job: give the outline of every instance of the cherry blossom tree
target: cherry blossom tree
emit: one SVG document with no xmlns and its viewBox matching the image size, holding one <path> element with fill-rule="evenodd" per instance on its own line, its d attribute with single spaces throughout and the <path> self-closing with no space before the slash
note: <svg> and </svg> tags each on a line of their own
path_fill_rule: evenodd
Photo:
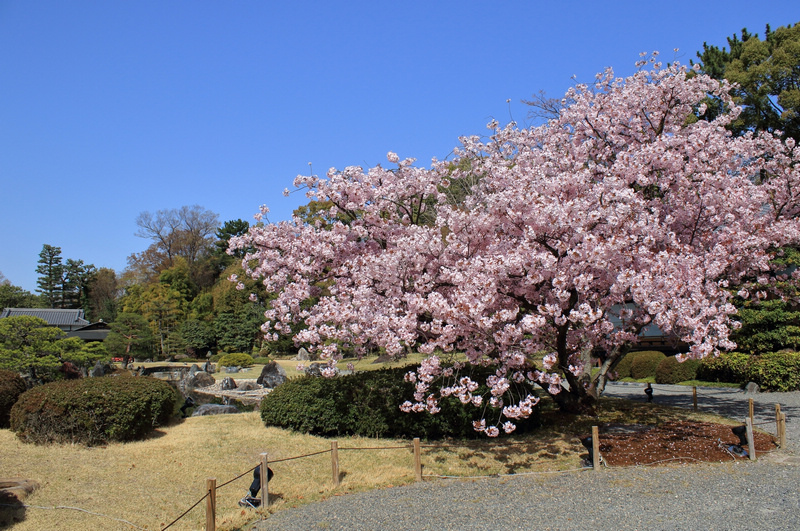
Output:
<svg viewBox="0 0 800 531">
<path fill-rule="evenodd" d="M 474 427 L 490 436 L 514 429 L 513 419 L 529 415 L 538 398 L 515 393 L 517 383 L 534 380 L 565 410 L 590 411 L 611 372 L 634 344 L 643 328 L 652 324 L 692 345 L 687 357 L 701 358 L 735 346 L 728 338 L 732 322 L 731 287 L 768 269 L 771 251 L 798 240 L 799 153 L 791 139 L 784 142 L 769 134 L 733 136 L 724 127 L 740 112 L 728 95 L 731 86 L 675 64 L 664 68 L 654 55 L 633 75 L 622 80 L 608 68 L 591 85 L 579 84 L 568 91 L 558 117 L 535 129 L 490 124 L 490 137 L 463 137 L 452 161 L 434 161 L 429 169 L 389 152 L 390 167 L 330 169 L 326 178 L 300 176 L 294 181 L 313 201 L 330 202 L 329 222 L 304 223 L 300 220 L 252 227 L 247 235 L 232 239 L 232 249 L 255 248 L 243 261 L 248 275 L 262 280 L 265 290 L 277 293 L 262 328 L 269 340 L 301 321 L 306 326 L 294 339 L 310 345 L 331 362 L 327 372 L 333 375 L 339 347 L 358 348 L 372 342 L 396 357 L 413 348 L 430 355 L 419 368 L 406 376 L 416 384 L 415 402 L 403 404 L 403 409 L 437 411 L 439 398 L 450 395 L 487 410 L 487 419 Z M 446 366 L 439 353 L 464 352 L 468 363 L 496 366 L 486 397 L 472 395 L 478 386 L 459 365 Z M 704 112 L 702 101 L 709 95 L 722 99 L 727 110 L 712 121 L 690 119 Z"/>
</svg>

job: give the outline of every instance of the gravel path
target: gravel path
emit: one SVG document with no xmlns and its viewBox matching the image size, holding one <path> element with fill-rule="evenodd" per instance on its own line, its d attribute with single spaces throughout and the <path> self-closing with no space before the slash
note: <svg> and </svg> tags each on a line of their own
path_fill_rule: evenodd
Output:
<svg viewBox="0 0 800 531">
<path fill-rule="evenodd" d="M 410 485 L 336 497 L 299 508 L 282 511 L 253 526 L 252 530 L 480 530 L 543 530 L 608 529 L 631 530 L 643 529 L 668 530 L 702 529 L 715 530 L 800 530 L 800 393 L 769 393 L 748 395 L 737 389 L 698 388 L 698 402 L 700 410 L 711 410 L 733 418 L 744 419 L 748 411 L 748 397 L 755 399 L 755 425 L 774 433 L 774 422 L 774 404 L 779 402 L 787 417 L 787 449 L 752 462 L 615 469 L 467 480 L 428 480 Z M 692 408 L 691 387 L 656 385 L 653 401 Z M 609 384 L 605 394 L 645 401 L 642 384 Z"/>
</svg>

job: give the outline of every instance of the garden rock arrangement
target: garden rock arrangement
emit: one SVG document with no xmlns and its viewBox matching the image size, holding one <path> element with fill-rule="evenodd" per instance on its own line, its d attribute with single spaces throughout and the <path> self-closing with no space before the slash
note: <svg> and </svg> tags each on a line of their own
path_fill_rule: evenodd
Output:
<svg viewBox="0 0 800 531">
<path fill-rule="evenodd" d="M 259 405 L 264 396 L 270 393 L 272 389 L 259 385 L 256 380 L 248 379 L 242 379 L 235 383 L 236 387 L 229 389 L 224 389 L 222 380 L 214 383 L 215 384 L 206 387 L 193 389 L 196 395 L 205 395 L 225 399 L 238 401 L 245 405 Z"/>
</svg>

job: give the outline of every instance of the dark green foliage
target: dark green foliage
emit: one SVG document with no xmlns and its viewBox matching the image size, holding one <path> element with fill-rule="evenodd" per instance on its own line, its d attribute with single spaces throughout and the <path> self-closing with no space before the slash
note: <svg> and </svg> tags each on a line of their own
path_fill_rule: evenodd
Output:
<svg viewBox="0 0 800 531">
<path fill-rule="evenodd" d="M 21 394 L 25 392 L 26 388 L 25 382 L 19 374 L 14 371 L 0 370 L 0 428 L 9 428 L 9 417 L 11 409 Z"/>
<path fill-rule="evenodd" d="M 223 366 L 229 367 L 233 367 L 237 366 L 242 367 L 248 367 L 253 365 L 254 361 L 251 355 L 243 353 L 232 353 L 222 356 L 219 360 L 219 364 Z"/>
<path fill-rule="evenodd" d="M 737 352 L 727 353 L 722 353 L 719 357 L 703 359 L 698 370 L 697 378 L 701 380 L 744 384 L 751 381 L 757 383 L 762 390 L 769 391 L 791 391 L 800 390 L 800 353 L 794 352 L 781 351 L 757 356 L 749 355 Z"/>
<path fill-rule="evenodd" d="M 11 411 L 11 427 L 22 441 L 36 443 L 75 443 L 93 445 L 114 441 L 127 441 L 139 439 L 148 434 L 154 427 L 165 423 L 176 411 L 179 396 L 177 391 L 166 382 L 148 377 L 99 377 L 55 382 L 34 388 L 21 395 Z"/>
<path fill-rule="evenodd" d="M 655 377 L 657 367 L 665 357 L 664 353 L 657 351 L 643 351 L 637 353 L 631 364 L 630 371 L 630 376 L 635 379 L 640 379 L 652 377 Z"/>
<path fill-rule="evenodd" d="M 747 367 L 747 380 L 757 383 L 762 390 L 782 392 L 800 390 L 800 353 L 794 352 L 778 352 L 774 353 L 768 353 L 758 356 L 752 357 Z"/>
<path fill-rule="evenodd" d="M 614 370 L 617 374 L 616 380 L 632 377 L 631 370 L 634 360 L 639 356 L 654 356 L 653 352 L 659 354 L 664 357 L 663 353 L 656 351 L 635 351 L 629 353 L 623 358 L 618 363 Z M 658 358 L 660 363 L 661 358 Z"/>
<path fill-rule="evenodd" d="M 702 359 L 697 372 L 697 379 L 710 382 L 747 383 L 747 368 L 752 358 L 752 356 L 739 352 L 724 352 L 716 357 L 709 357 Z"/>
<path fill-rule="evenodd" d="M 426 412 L 416 413 L 404 413 L 398 407 L 406 400 L 413 401 L 414 385 L 402 379 L 411 367 L 362 372 L 333 378 L 304 377 L 288 381 L 266 396 L 261 405 L 261 417 L 267 426 L 276 426 L 324 436 L 348 435 L 436 439 L 445 437 L 476 438 L 485 436 L 474 431 L 472 422 L 485 416 L 489 425 L 491 419 L 499 417 L 499 410 L 488 407 L 484 409 L 463 405 L 453 396 L 440 400 L 440 412 L 433 415 Z M 528 419 L 516 421 L 517 429 L 514 433 L 528 431 L 537 426 L 539 409 L 534 409 L 534 414 Z M 481 376 L 473 372 L 472 379 L 482 382 L 492 369 L 479 369 Z M 473 394 L 485 394 L 489 391 L 484 384 Z M 525 393 L 535 394 L 532 387 L 527 387 Z"/>
<path fill-rule="evenodd" d="M 656 369 L 655 378 L 656 383 L 661 384 L 674 384 L 695 379 L 700 362 L 697 360 L 689 359 L 683 362 L 679 362 L 674 356 L 669 356 L 662 360 L 658 365 Z"/>
<path fill-rule="evenodd" d="M 255 364 L 264 365 L 269 364 L 272 360 L 268 357 L 260 356 L 253 359 L 253 363 Z"/>
</svg>

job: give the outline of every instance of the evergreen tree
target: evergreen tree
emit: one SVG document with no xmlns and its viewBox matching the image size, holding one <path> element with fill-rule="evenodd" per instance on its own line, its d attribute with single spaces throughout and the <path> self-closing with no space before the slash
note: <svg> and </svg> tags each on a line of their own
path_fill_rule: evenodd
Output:
<svg viewBox="0 0 800 531">
<path fill-rule="evenodd" d="M 36 271 L 39 275 L 37 282 L 37 290 L 44 298 L 50 308 L 62 307 L 62 282 L 64 270 L 61 255 L 61 248 L 44 244 L 39 256 L 40 257 Z"/>
</svg>

